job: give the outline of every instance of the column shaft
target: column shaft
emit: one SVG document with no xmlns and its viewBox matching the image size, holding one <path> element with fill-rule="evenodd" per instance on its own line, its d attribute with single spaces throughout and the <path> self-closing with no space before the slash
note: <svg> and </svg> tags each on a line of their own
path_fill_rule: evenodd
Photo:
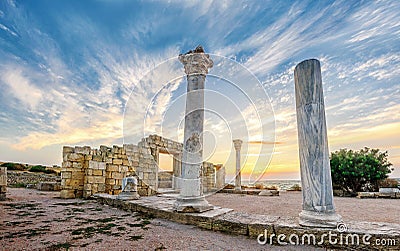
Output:
<svg viewBox="0 0 400 251">
<path fill-rule="evenodd" d="M 297 65 L 294 72 L 295 84 L 296 106 L 298 131 L 299 151 L 303 199 L 303 210 L 300 214 L 300 224 L 307 226 L 330 227 L 335 227 L 342 218 L 335 213 L 333 201 L 333 197 L 327 133 L 322 83 L 320 64 L 318 60 L 313 59 L 304 61 Z"/>
</svg>

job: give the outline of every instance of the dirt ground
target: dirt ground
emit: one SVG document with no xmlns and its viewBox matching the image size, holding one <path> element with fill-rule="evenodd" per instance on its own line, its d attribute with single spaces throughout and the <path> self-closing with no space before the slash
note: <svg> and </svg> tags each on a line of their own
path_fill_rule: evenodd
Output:
<svg viewBox="0 0 400 251">
<path fill-rule="evenodd" d="M 259 245 L 255 239 L 251 239 L 244 236 L 234 236 L 221 233 L 203 230 L 193 226 L 179 224 L 159 219 L 151 219 L 137 213 L 131 213 L 107 206 L 99 204 L 92 200 L 82 200 L 78 199 L 66 200 L 58 198 L 59 192 L 45 192 L 21 188 L 9 188 L 7 194 L 8 200 L 0 203 L 0 250 L 148 250 L 325 250 L 308 247 L 294 246 L 279 246 Z M 228 198 L 225 207 L 239 207 L 247 200 L 258 202 L 259 197 L 235 196 L 224 194 L 218 194 L 210 198 L 210 201 L 221 200 L 220 198 Z M 277 198 L 262 198 L 262 205 L 270 200 L 277 200 Z"/>
<path fill-rule="evenodd" d="M 301 192 L 284 192 L 280 191 L 280 196 L 264 197 L 266 196 L 243 195 L 219 193 L 207 197 L 207 200 L 214 205 L 224 207 L 231 208 L 237 211 L 258 214 L 281 216 L 297 217 L 302 208 L 302 196 Z M 376 222 L 400 223 L 400 199 L 363 199 L 343 197 L 334 197 L 334 202 L 337 213 L 343 217 L 344 222 L 347 220 Z"/>
</svg>

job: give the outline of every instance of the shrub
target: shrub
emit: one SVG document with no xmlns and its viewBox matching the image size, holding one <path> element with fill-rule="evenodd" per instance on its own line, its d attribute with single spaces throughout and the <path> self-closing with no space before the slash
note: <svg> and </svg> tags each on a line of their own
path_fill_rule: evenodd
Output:
<svg viewBox="0 0 400 251">
<path fill-rule="evenodd" d="M 4 163 L 0 165 L 0 166 L 5 167 L 7 167 L 7 170 L 17 170 L 22 171 L 26 170 L 26 166 L 24 164 L 16 163 Z"/>
<path fill-rule="evenodd" d="M 339 187 L 343 190 L 353 195 L 360 191 L 377 191 L 379 188 L 379 182 L 387 178 L 387 175 L 394 169 L 390 169 L 391 164 L 387 159 L 387 152 L 380 152 L 379 149 L 371 149 L 366 147 L 359 151 L 355 151 L 344 149 L 331 153 L 330 165 L 331 165 L 332 182 L 334 186 Z"/>
<path fill-rule="evenodd" d="M 33 166 L 28 170 L 31 172 L 42 172 L 47 174 L 56 173 L 56 174 L 58 173 L 53 170 L 49 170 L 45 168 L 47 167 L 40 165 L 35 165 L 37 166 Z"/>
</svg>

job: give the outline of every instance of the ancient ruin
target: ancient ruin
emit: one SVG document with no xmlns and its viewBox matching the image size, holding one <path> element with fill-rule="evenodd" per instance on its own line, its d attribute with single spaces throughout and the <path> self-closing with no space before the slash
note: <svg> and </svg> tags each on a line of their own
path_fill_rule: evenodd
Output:
<svg viewBox="0 0 400 251">
<path fill-rule="evenodd" d="M 234 139 L 236 140 L 233 140 L 235 151 L 236 149 L 236 169 L 235 186 L 235 190 L 241 191 L 241 159 L 240 153 L 242 142 L 242 140 L 238 139 Z"/>
<path fill-rule="evenodd" d="M 159 154 L 164 152 L 173 155 L 173 174 L 170 178 L 173 185 L 172 189 L 178 193 L 181 169 L 182 144 L 166 138 L 156 135 L 150 135 L 140 141 L 137 145 L 129 144 L 110 147 L 102 146 L 98 149 L 93 149 L 88 146 L 81 147 L 79 146 L 74 147 L 64 146 L 63 151 L 63 160 L 61 172 L 61 198 L 73 198 L 82 197 L 87 198 L 96 193 L 105 193 L 117 195 L 122 191 L 123 179 L 127 177 L 137 177 L 137 191 L 140 196 L 150 196 L 159 193 L 159 174 L 163 171 L 159 169 Z M 225 178 L 224 166 L 215 164 L 204 161 L 201 177 L 203 181 L 203 192 L 210 192 L 223 187 Z M 217 178 L 219 182 L 217 185 Z"/>
<path fill-rule="evenodd" d="M 319 60 L 311 59 L 302 62 L 297 65 L 294 72 L 298 135 L 301 176 L 303 200 L 303 209 L 300 215 L 300 225 L 316 227 L 336 227 L 341 220 L 341 216 L 336 214 L 333 202 L 333 195 L 329 157 L 326 122 L 321 73 Z"/>
</svg>

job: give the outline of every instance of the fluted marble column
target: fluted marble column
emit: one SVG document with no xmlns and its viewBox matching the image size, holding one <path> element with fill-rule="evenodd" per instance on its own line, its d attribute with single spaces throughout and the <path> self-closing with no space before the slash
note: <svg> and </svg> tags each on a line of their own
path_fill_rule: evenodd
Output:
<svg viewBox="0 0 400 251">
<path fill-rule="evenodd" d="M 204 198 L 202 186 L 202 172 L 203 158 L 202 154 L 203 148 L 203 132 L 204 110 L 204 86 L 206 75 L 209 69 L 213 66 L 213 62 L 210 58 L 208 54 L 205 54 L 203 48 L 200 46 L 194 50 L 179 56 L 179 59 L 184 66 L 188 84 L 187 89 L 185 119 L 183 151 L 182 160 L 182 174 L 180 194 L 177 199 L 174 205 L 175 210 L 179 212 L 202 212 L 213 208 Z"/>
<path fill-rule="evenodd" d="M 242 140 L 238 139 L 234 139 L 236 140 L 233 140 L 235 151 L 236 149 L 236 171 L 235 186 L 235 190 L 241 191 L 241 159 L 240 152 L 242 144 Z"/>
<path fill-rule="evenodd" d="M 336 227 L 337 223 L 341 221 L 341 216 L 336 214 L 333 200 L 333 196 L 330 165 L 324 102 L 320 64 L 319 60 L 313 59 L 302 61 L 297 65 L 294 71 L 296 105 L 300 162 L 303 202 L 303 209 L 300 215 L 300 225 L 316 227 Z"/>
</svg>

